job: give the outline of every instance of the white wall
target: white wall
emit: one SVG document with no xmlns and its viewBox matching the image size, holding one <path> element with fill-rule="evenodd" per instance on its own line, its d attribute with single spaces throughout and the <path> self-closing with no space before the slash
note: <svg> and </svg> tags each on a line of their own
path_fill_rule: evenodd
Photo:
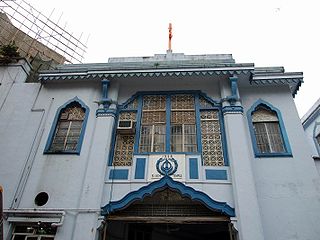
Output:
<svg viewBox="0 0 320 240">
<path fill-rule="evenodd" d="M 253 161 L 255 180 L 262 217 L 265 239 L 275 239 L 279 240 L 292 239 L 317 239 L 320 234 L 320 230 L 317 226 L 320 220 L 319 214 L 320 208 L 320 180 L 316 170 L 314 164 L 307 141 L 295 106 L 289 90 L 287 86 L 268 87 L 265 86 L 261 87 L 256 87 L 254 91 L 249 88 L 240 89 L 240 93 L 245 112 L 260 98 L 278 108 L 282 115 L 285 127 L 289 140 L 293 157 L 255 158 Z M 248 128 L 248 139 L 250 137 Z"/>
</svg>

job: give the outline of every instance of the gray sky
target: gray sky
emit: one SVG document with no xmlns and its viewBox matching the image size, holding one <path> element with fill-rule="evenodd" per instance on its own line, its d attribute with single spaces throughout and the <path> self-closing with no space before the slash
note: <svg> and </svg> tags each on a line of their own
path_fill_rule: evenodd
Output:
<svg viewBox="0 0 320 240">
<path fill-rule="evenodd" d="M 317 68 L 319 68 L 320 38 L 319 33 L 320 13 L 320 2 L 313 0 L 298 1 L 294 0 L 199 0 L 195 1 L 185 0 L 163 0 L 159 1 L 149 0 L 93 0 L 89 1 L 63 0 L 48 1 L 40 0 L 26 0 L 35 8 L 48 15 L 55 9 L 51 17 L 54 21 L 63 13 L 59 24 L 63 25 L 67 22 L 67 30 L 77 37 L 83 32 L 83 38 L 85 42 L 89 34 L 88 48 L 83 62 L 106 62 L 109 57 L 142 56 L 148 56 L 165 52 L 167 48 L 168 28 L 169 21 L 173 24 L 172 51 L 188 54 L 198 54 L 231 53 L 238 63 L 254 63 L 257 67 L 270 66 L 284 66 L 286 71 L 304 71 L 304 82 L 295 99 L 300 117 L 314 104 L 319 97 L 320 79 L 317 74 Z"/>
</svg>

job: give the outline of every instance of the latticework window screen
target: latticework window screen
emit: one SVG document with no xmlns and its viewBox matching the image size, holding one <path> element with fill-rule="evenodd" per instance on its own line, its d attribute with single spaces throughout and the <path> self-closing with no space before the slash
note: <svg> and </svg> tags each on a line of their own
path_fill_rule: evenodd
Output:
<svg viewBox="0 0 320 240">
<path fill-rule="evenodd" d="M 171 98 L 171 144 L 170 144 L 172 152 L 197 152 L 196 132 L 195 103 L 193 95 L 172 95 Z"/>
<path fill-rule="evenodd" d="M 257 146 L 260 153 L 275 153 L 284 152 L 284 145 L 279 124 L 278 118 L 276 113 L 270 110 L 266 109 L 262 107 L 260 107 L 252 114 L 252 118 L 254 130 Z"/>
<path fill-rule="evenodd" d="M 116 166 L 130 166 L 132 165 L 132 161 L 134 148 L 134 133 L 129 133 L 131 134 L 117 134 L 116 137 L 115 151 L 113 164 Z M 128 111 L 130 112 L 121 112 L 119 116 L 119 120 L 129 120 L 135 122 L 136 120 L 136 112 Z"/>
<path fill-rule="evenodd" d="M 63 110 L 60 114 L 53 140 L 50 148 L 50 152 L 70 151 L 74 151 L 76 150 L 85 116 L 85 110 L 78 103 L 74 103 Z"/>
<path fill-rule="evenodd" d="M 143 96 L 143 106 L 141 126 L 140 137 L 139 152 L 165 152 L 165 144 L 166 122 L 166 96 L 162 95 L 156 95 L 152 96 Z"/>
<path fill-rule="evenodd" d="M 202 158 L 204 166 L 220 166 L 224 165 L 224 159 L 223 155 L 222 142 L 221 131 L 218 112 L 217 110 L 204 110 L 206 111 L 201 111 L 200 115 L 201 121 L 201 132 L 202 154 Z"/>
</svg>

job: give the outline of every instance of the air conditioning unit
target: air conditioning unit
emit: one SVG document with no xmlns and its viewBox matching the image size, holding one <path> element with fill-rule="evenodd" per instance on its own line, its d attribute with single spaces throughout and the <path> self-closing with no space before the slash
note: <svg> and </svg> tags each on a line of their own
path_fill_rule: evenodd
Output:
<svg viewBox="0 0 320 240">
<path fill-rule="evenodd" d="M 118 123 L 117 132 L 121 133 L 122 134 L 133 134 L 135 131 L 135 122 L 131 120 L 120 120 Z"/>
</svg>

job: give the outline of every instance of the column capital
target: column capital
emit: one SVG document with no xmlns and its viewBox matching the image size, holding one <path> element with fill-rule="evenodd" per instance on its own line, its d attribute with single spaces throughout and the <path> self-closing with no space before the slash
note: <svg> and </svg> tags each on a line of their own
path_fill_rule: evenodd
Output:
<svg viewBox="0 0 320 240">
<path fill-rule="evenodd" d="M 237 106 L 233 105 L 235 106 L 224 106 L 222 109 L 222 111 L 224 115 L 227 114 L 243 114 L 243 107 L 241 106 Z"/>
</svg>

